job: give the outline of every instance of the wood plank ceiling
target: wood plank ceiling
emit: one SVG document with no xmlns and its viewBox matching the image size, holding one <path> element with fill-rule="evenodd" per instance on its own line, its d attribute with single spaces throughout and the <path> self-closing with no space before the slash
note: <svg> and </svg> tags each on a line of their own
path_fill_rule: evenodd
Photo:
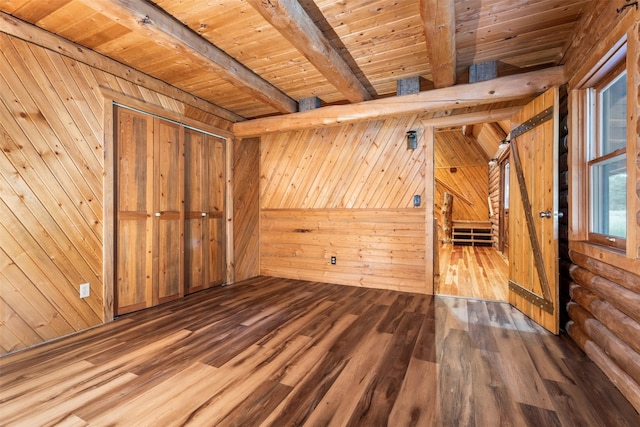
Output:
<svg viewBox="0 0 640 427">
<path fill-rule="evenodd" d="M 560 65 L 581 17 L 593 7 L 595 0 L 322 0 L 158 0 L 153 3 L 143 0 L 2 0 L 0 11 L 43 28 L 157 78 L 248 119 L 298 111 L 298 100 L 317 96 L 324 105 L 351 103 L 394 96 L 398 79 L 420 76 L 422 90 L 467 83 L 469 65 L 497 60 L 499 76 Z"/>
</svg>

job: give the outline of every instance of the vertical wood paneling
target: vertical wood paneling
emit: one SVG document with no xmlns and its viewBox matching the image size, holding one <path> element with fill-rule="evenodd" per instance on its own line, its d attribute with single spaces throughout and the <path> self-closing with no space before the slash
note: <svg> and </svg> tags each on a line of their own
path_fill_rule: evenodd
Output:
<svg viewBox="0 0 640 427">
<path fill-rule="evenodd" d="M 260 171 L 261 185 L 260 274 L 361 286 L 427 293 L 427 263 L 431 263 L 431 256 L 425 255 L 432 242 L 425 242 L 432 234 L 425 231 L 426 183 L 431 181 L 426 175 L 423 125 L 412 116 L 378 121 L 358 123 L 329 128 L 268 135 L 262 137 Z M 406 149 L 406 134 L 407 130 L 418 130 L 420 142 L 418 149 L 411 151 Z M 419 195 L 423 201 L 420 207 L 413 207 L 413 195 Z M 336 256 L 336 265 L 330 264 L 331 256 Z M 429 275 L 433 272 L 430 264 Z"/>
<path fill-rule="evenodd" d="M 114 249 L 104 247 L 104 184 L 104 139 L 105 102 L 102 90 L 109 90 L 189 118 L 217 126 L 228 124 L 206 112 L 177 101 L 171 97 L 139 86 L 114 75 L 0 32 L 0 176 L 0 275 L 1 289 L 0 352 L 6 353 L 65 335 L 101 323 L 105 312 L 103 300 L 103 252 Z M 78 286 L 86 281 L 91 285 L 91 297 L 80 300 Z M 123 70 L 122 76 L 127 76 L 126 68 L 114 63 L 108 63 L 110 70 Z M 166 91 L 170 94 L 174 89 L 167 86 Z"/>
<path fill-rule="evenodd" d="M 250 139 L 236 140 L 233 146 L 233 170 L 234 192 L 233 196 L 234 222 L 234 231 L 235 279 L 239 281 L 251 278 L 260 274 L 259 253 L 260 197 L 259 193 L 260 171 L 260 139 Z"/>
</svg>

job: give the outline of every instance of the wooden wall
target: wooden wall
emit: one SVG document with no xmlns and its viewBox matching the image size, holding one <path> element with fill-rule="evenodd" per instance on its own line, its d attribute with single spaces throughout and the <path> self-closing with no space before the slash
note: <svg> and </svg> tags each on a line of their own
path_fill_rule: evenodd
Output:
<svg viewBox="0 0 640 427">
<path fill-rule="evenodd" d="M 432 244 L 426 244 L 432 224 L 425 213 L 432 209 L 432 191 L 426 187 L 432 184 L 428 152 L 433 149 L 419 120 L 415 116 L 339 126 L 323 129 L 282 133 L 263 136 L 261 144 L 261 211 L 260 270 L 262 274 L 351 285 L 430 293 L 432 284 L 427 284 L 427 260 L 431 261 Z M 405 133 L 409 130 L 418 130 L 419 148 L 413 151 L 407 150 Z M 422 198 L 421 207 L 413 207 L 414 194 Z M 331 256 L 336 256 L 336 265 L 330 264 Z"/>
<path fill-rule="evenodd" d="M 463 136 L 461 129 L 452 129 L 436 131 L 435 154 L 435 175 L 436 179 L 435 204 L 435 213 L 441 225 L 441 209 L 444 192 L 448 192 L 453 195 L 453 205 L 452 220 L 489 221 L 488 200 L 488 158 L 474 136 Z"/>
<path fill-rule="evenodd" d="M 69 43 L 32 27 L 8 26 L 11 31 L 21 32 L 20 36 L 50 44 L 48 50 L 0 31 L 0 236 L 0 314 L 0 354 L 30 346 L 99 324 L 105 319 L 105 306 L 113 302 L 104 300 L 104 255 L 110 249 L 106 241 L 114 242 L 110 233 L 105 234 L 106 215 L 113 210 L 103 202 L 110 191 L 105 185 L 105 135 L 110 132 L 111 123 L 105 122 L 111 113 L 105 93 L 116 95 L 176 116 L 183 116 L 221 127 L 228 127 L 229 123 L 202 109 L 206 104 L 151 79 L 143 85 L 132 82 L 145 77 L 89 51 L 79 50 Z M 79 284 L 90 283 L 91 297 L 79 299 Z M 83 57 L 84 63 L 57 52 L 73 52 Z M 112 71 L 107 72 L 86 63 L 102 64 Z M 191 104 L 180 101 L 180 97 L 194 100 Z M 7 28 L 3 20 L 1 31 Z"/>
<path fill-rule="evenodd" d="M 582 31 L 575 40 L 568 54 L 567 68 L 570 72 L 569 135 L 569 180 L 570 199 L 569 238 L 570 256 L 573 264 L 570 268 L 572 281 L 570 289 L 571 301 L 568 305 L 570 320 L 567 325 L 568 333 L 615 384 L 640 412 L 640 284 L 640 70 L 640 12 L 630 9 L 621 15 L 616 13 L 614 4 L 607 2 L 595 2 L 593 13 L 585 17 L 581 25 Z M 579 166 L 583 160 L 584 147 L 578 113 L 580 86 L 592 70 L 597 67 L 601 58 L 625 35 L 627 39 L 627 65 L 628 77 L 627 96 L 630 100 L 627 125 L 628 130 L 627 159 L 628 188 L 627 209 L 628 220 L 626 254 L 586 242 L 586 219 L 582 212 L 586 210 L 583 199 L 585 190 Z"/>
<path fill-rule="evenodd" d="M 508 154 L 506 149 L 500 149 L 499 145 L 505 138 L 509 129 L 510 123 L 502 122 L 496 122 L 492 123 L 486 123 L 480 126 L 474 126 L 473 130 L 473 134 L 484 151 L 490 158 L 498 161 L 493 165 L 489 165 L 488 178 L 488 189 L 490 209 L 489 210 L 489 220 L 491 223 L 492 235 L 492 239 L 494 247 L 499 248 L 501 188 L 501 167 L 500 163 Z"/>
<path fill-rule="evenodd" d="M 260 272 L 259 248 L 260 200 L 259 193 L 260 171 L 260 138 L 236 140 L 233 147 L 234 154 L 233 159 L 233 179 L 234 187 L 233 202 L 234 236 L 235 280 L 240 281 L 257 276 Z"/>
</svg>

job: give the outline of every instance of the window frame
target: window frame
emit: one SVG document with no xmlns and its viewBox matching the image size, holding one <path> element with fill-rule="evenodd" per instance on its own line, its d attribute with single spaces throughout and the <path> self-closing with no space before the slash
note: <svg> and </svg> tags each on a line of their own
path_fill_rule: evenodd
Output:
<svg viewBox="0 0 640 427">
<path fill-rule="evenodd" d="M 629 142 L 625 132 L 626 143 L 624 147 L 605 154 L 601 154 L 602 146 L 602 121 L 601 98 L 602 91 L 610 87 L 611 83 L 626 73 L 625 79 L 628 78 L 626 59 L 626 42 L 618 52 L 607 59 L 603 68 L 608 71 L 602 74 L 602 69 L 591 78 L 583 88 L 584 95 L 584 108 L 585 124 L 583 129 L 586 145 L 586 155 L 583 175 L 586 200 L 585 224 L 586 228 L 586 237 L 589 242 L 626 252 L 628 228 L 624 238 L 616 236 L 599 233 L 592 231 L 593 221 L 593 212 L 592 208 L 593 198 L 593 180 L 592 171 L 594 166 L 608 162 L 615 158 L 624 158 L 626 163 L 626 155 Z M 629 206 L 626 202 L 626 216 L 629 216 Z M 626 191 L 627 195 L 629 191 L 628 174 Z"/>
</svg>

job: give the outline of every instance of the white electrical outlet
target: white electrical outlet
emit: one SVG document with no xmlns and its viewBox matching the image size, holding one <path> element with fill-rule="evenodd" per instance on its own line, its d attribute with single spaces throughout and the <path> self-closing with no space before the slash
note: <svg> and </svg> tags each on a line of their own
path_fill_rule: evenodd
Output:
<svg viewBox="0 0 640 427">
<path fill-rule="evenodd" d="M 80 285 L 79 290 L 80 294 L 80 298 L 86 298 L 90 296 L 90 285 L 89 283 L 85 283 Z"/>
</svg>

